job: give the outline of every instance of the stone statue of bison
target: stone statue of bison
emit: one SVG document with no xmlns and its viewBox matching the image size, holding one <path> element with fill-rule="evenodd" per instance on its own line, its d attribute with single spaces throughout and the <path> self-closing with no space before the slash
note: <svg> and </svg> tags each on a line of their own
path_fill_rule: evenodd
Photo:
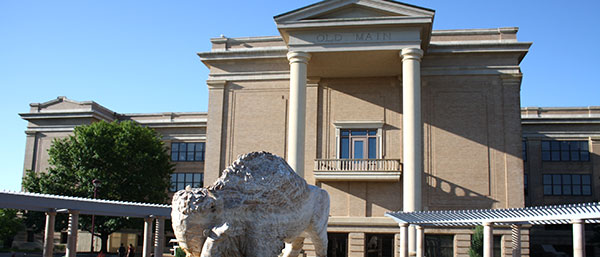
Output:
<svg viewBox="0 0 600 257">
<path fill-rule="evenodd" d="M 254 152 L 240 156 L 233 164 L 223 171 L 222 175 L 213 185 L 202 188 L 187 188 L 176 193 L 172 202 L 172 222 L 175 235 L 181 248 L 187 253 L 188 257 L 274 257 L 281 254 L 286 257 L 298 256 L 305 237 L 310 237 L 314 245 L 317 256 L 325 257 L 327 250 L 327 224 L 329 213 L 329 196 L 327 192 L 315 186 L 307 184 L 305 180 L 297 175 L 281 157 L 265 152 Z"/>
</svg>

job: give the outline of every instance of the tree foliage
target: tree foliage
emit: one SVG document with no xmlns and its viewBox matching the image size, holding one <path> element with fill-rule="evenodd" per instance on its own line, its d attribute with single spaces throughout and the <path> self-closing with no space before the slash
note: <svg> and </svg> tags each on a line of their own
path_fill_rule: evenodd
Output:
<svg viewBox="0 0 600 257">
<path fill-rule="evenodd" d="M 22 230 L 23 224 L 22 219 L 17 216 L 17 210 L 9 209 L 0 209 L 0 239 L 2 242 L 4 248 L 10 248 L 14 239 L 14 237 L 21 228 Z"/>
<path fill-rule="evenodd" d="M 106 123 L 102 121 L 86 125 L 76 127 L 73 135 L 63 139 L 55 139 L 48 151 L 49 157 L 49 168 L 47 173 L 40 173 L 28 172 L 23 180 L 23 186 L 27 191 L 34 192 L 92 198 L 94 194 L 93 180 L 97 179 L 102 183 L 97 189 L 97 198 L 124 201 L 155 203 L 166 203 L 173 165 L 169 161 L 169 155 L 158 134 L 152 129 L 143 127 L 130 121 Z M 95 234 L 101 237 L 103 242 L 102 250 L 106 251 L 106 240 L 110 234 L 132 224 L 132 219 L 126 218 L 107 217 L 95 216 Z M 91 216 L 80 216 L 80 227 L 91 232 Z M 63 218 L 57 217 L 57 228 L 63 229 L 66 224 Z"/>
<path fill-rule="evenodd" d="M 472 257 L 482 257 L 483 255 L 483 226 L 479 226 L 481 225 L 475 227 L 474 232 L 471 239 L 471 245 L 469 251 L 469 256 Z"/>
</svg>

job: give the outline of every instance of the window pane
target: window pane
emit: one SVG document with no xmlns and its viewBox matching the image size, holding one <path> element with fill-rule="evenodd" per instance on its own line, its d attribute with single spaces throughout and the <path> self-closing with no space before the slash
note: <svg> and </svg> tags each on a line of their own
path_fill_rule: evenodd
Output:
<svg viewBox="0 0 600 257">
<path fill-rule="evenodd" d="M 187 147 L 187 151 L 190 152 L 194 152 L 195 148 L 195 144 L 193 143 L 188 143 Z"/>
<path fill-rule="evenodd" d="M 589 161 L 589 152 L 587 150 L 583 151 L 583 149 L 580 156 L 580 160 L 583 161 Z"/>
<path fill-rule="evenodd" d="M 561 185 L 554 185 L 553 188 L 553 195 L 560 195 L 562 194 Z"/>
<path fill-rule="evenodd" d="M 171 185 L 169 189 L 169 191 L 174 192 L 176 191 L 177 187 L 177 185 L 176 187 L 177 183 L 171 183 Z"/>
<path fill-rule="evenodd" d="M 581 185 L 573 185 L 572 188 L 572 195 L 581 195 Z"/>
<path fill-rule="evenodd" d="M 544 185 L 548 185 L 552 184 L 552 180 L 551 175 L 543 175 L 543 183 Z"/>
<path fill-rule="evenodd" d="M 376 135 L 377 134 L 377 130 L 369 130 L 368 134 L 371 135 Z"/>
<path fill-rule="evenodd" d="M 340 158 L 344 159 L 348 159 L 349 157 L 349 138 L 345 137 L 342 137 L 341 139 L 340 146 L 341 150 L 340 151 Z"/>
<path fill-rule="evenodd" d="M 570 186 L 571 182 L 571 175 L 562 175 L 562 183 L 565 184 L 569 184 Z"/>
<path fill-rule="evenodd" d="M 177 174 L 175 173 L 173 174 L 171 174 L 171 180 L 169 181 L 173 182 L 176 182 L 177 180 Z"/>
<path fill-rule="evenodd" d="M 563 184 L 563 189 L 562 187 L 563 195 L 571 195 L 571 185 Z"/>
<path fill-rule="evenodd" d="M 172 143 L 171 145 L 171 149 L 177 151 L 179 146 L 179 143 Z"/>
<path fill-rule="evenodd" d="M 341 130 L 341 136 L 349 136 L 349 130 Z"/>
<path fill-rule="evenodd" d="M 354 141 L 353 152 L 353 158 L 356 159 L 363 159 L 364 157 L 364 141 Z"/>
<path fill-rule="evenodd" d="M 570 142 L 569 147 L 570 151 L 579 151 L 580 146 L 580 142 L 576 141 L 572 141 L 574 142 Z"/>
<path fill-rule="evenodd" d="M 542 154 L 542 160 L 544 161 L 548 161 L 552 160 L 550 158 L 550 152 L 548 151 L 543 151 Z"/>
<path fill-rule="evenodd" d="M 572 174 L 572 184 L 576 185 L 577 184 L 581 184 L 581 175 L 574 174 L 573 176 Z"/>
<path fill-rule="evenodd" d="M 580 147 L 581 151 L 584 151 L 589 152 L 588 143 L 587 141 L 581 141 L 580 143 Z"/>
<path fill-rule="evenodd" d="M 176 151 L 172 151 L 171 156 L 171 160 L 173 161 L 177 161 L 178 159 L 178 152 Z"/>
<path fill-rule="evenodd" d="M 180 183 L 182 182 L 178 183 L 177 184 L 177 191 L 185 189 L 185 187 L 184 183 Z"/>
<path fill-rule="evenodd" d="M 179 146 L 180 144 L 179 151 L 182 152 L 186 152 L 186 145 L 188 144 L 184 143 L 180 143 Z"/>
<path fill-rule="evenodd" d="M 550 185 L 544 185 L 544 195 L 552 195 L 552 186 Z"/>
<path fill-rule="evenodd" d="M 556 185 L 557 184 L 561 184 L 561 175 L 553 175 L 553 181 L 552 183 Z"/>
<path fill-rule="evenodd" d="M 548 141 L 542 141 L 541 146 L 543 151 L 547 151 L 550 150 L 550 142 Z"/>
<path fill-rule="evenodd" d="M 571 160 L 574 161 L 579 161 L 579 151 L 571 151 Z"/>
<path fill-rule="evenodd" d="M 203 152 L 200 151 L 196 151 L 195 154 L 195 161 L 202 161 L 204 160 L 203 156 Z"/>
<path fill-rule="evenodd" d="M 552 161 L 560 161 L 560 151 L 556 151 L 551 153 L 552 155 Z"/>
<path fill-rule="evenodd" d="M 569 151 L 569 141 L 560 141 L 560 145 L 561 151 Z"/>
<path fill-rule="evenodd" d="M 204 143 L 196 143 L 196 151 L 204 151 Z"/>
<path fill-rule="evenodd" d="M 187 152 L 183 151 L 182 151 L 180 155 L 179 153 L 179 161 L 185 161 L 186 159 L 186 155 L 185 153 Z"/>
<path fill-rule="evenodd" d="M 367 131 L 365 130 L 352 130 L 351 133 L 352 136 L 356 136 L 367 135 Z"/>
<path fill-rule="evenodd" d="M 590 175 L 581 175 L 581 180 L 583 185 L 590 185 L 591 183 L 590 179 Z"/>
<path fill-rule="evenodd" d="M 368 158 L 371 159 L 376 159 L 377 157 L 377 139 L 375 138 L 369 138 L 368 141 Z"/>
<path fill-rule="evenodd" d="M 563 151 L 559 152 L 561 153 L 561 161 L 569 161 L 570 152 L 568 150 L 567 151 Z"/>
<path fill-rule="evenodd" d="M 551 150 L 554 151 L 560 151 L 560 143 L 557 141 L 551 141 Z"/>
<path fill-rule="evenodd" d="M 193 175 L 193 183 L 196 184 L 200 182 L 201 178 L 201 174 L 197 173 Z"/>
<path fill-rule="evenodd" d="M 582 195 L 591 195 L 591 186 L 589 185 L 583 185 L 582 188 Z"/>
<path fill-rule="evenodd" d="M 187 160 L 189 161 L 193 161 L 194 159 L 194 152 L 189 152 L 188 150 L 187 155 Z"/>
</svg>

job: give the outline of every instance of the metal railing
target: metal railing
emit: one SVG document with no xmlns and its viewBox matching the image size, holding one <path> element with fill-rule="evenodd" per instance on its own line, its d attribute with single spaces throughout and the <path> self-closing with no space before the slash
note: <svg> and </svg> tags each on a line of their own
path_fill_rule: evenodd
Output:
<svg viewBox="0 0 600 257">
<path fill-rule="evenodd" d="M 364 172 L 375 171 L 401 171 L 402 165 L 400 159 L 316 159 L 315 164 L 314 171 L 360 171 Z"/>
</svg>

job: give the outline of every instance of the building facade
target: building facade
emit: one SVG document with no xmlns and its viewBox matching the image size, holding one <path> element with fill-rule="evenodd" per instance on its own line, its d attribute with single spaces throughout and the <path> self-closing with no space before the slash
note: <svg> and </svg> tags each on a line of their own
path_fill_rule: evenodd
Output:
<svg viewBox="0 0 600 257">
<path fill-rule="evenodd" d="M 510 208 L 538 205 L 599 201 L 600 169 L 594 162 L 599 162 L 598 125 L 600 108 L 520 108 L 521 72 L 519 66 L 532 43 L 517 41 L 517 28 L 433 30 L 434 10 L 387 0 L 340 0 L 321 2 L 274 17 L 280 35 L 248 38 L 213 38 L 211 50 L 197 54 L 210 71 L 208 79 L 209 104 L 207 113 L 118 114 L 93 102 L 78 102 L 61 97 L 46 103 L 32 104 L 30 112 L 20 115 L 28 121 L 26 154 L 24 170 L 44 171 L 47 167 L 47 151 L 53 138 L 68 136 L 74 126 L 98 121 L 131 120 L 156 129 L 170 149 L 176 167 L 171 190 L 179 190 L 186 185 L 211 184 L 238 155 L 253 151 L 268 151 L 284 157 L 296 171 L 310 183 L 327 190 L 331 198 L 329 226 L 329 257 L 350 256 L 380 257 L 397 255 L 399 228 L 393 220 L 383 216 L 386 211 Z M 427 256 L 467 256 L 472 230 L 461 228 L 426 228 Z M 510 228 L 498 228 L 494 230 L 497 255 L 510 256 Z M 556 236 L 531 238 L 532 245 L 563 244 Z M 530 231 L 522 230 L 523 256 L 529 256 Z M 308 239 L 303 252 L 308 256 L 315 256 Z M 565 233 L 533 229 L 531 234 Z"/>
</svg>

